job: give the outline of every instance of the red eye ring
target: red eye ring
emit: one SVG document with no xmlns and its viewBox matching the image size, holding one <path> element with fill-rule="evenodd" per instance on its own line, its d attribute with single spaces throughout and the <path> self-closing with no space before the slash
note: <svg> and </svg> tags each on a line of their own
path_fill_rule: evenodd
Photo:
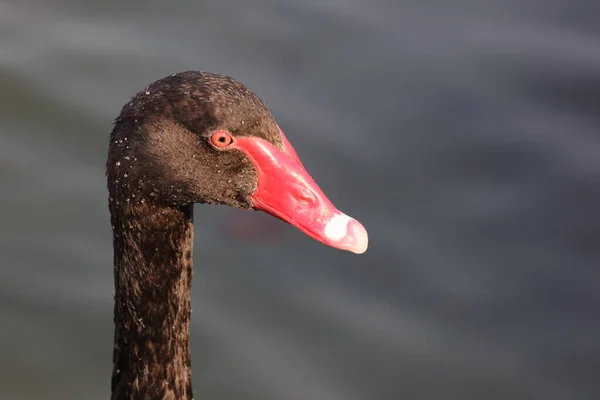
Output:
<svg viewBox="0 0 600 400">
<path fill-rule="evenodd" d="M 216 131 L 211 135 L 210 140 L 212 145 L 219 148 L 223 148 L 228 146 L 233 142 L 233 138 L 229 132 L 221 130 L 217 131 Z"/>
</svg>

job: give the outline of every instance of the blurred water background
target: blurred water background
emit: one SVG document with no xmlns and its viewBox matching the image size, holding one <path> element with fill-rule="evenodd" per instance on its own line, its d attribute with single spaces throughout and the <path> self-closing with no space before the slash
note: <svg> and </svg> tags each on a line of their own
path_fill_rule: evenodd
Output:
<svg viewBox="0 0 600 400">
<path fill-rule="evenodd" d="M 600 398 L 600 9 L 599 1 L 547 0 L 283 0 L 139 2 L 13 0 L 0 3 L 0 399 L 108 399 L 110 388 L 112 341 L 112 248 L 104 173 L 108 134 L 113 120 L 129 97 L 155 79 L 183 70 L 202 69 L 233 75 L 259 94 L 268 105 L 317 182 L 339 208 L 363 222 L 370 234 L 370 249 L 363 257 L 330 249 L 266 215 L 206 206 L 196 206 L 195 272 L 192 319 L 193 381 L 197 399 L 317 400 L 494 399 L 594 400 Z"/>
</svg>

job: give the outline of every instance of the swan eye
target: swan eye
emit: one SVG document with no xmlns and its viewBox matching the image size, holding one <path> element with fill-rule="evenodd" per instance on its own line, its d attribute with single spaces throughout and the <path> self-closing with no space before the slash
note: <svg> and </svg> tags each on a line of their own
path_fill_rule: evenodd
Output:
<svg viewBox="0 0 600 400">
<path fill-rule="evenodd" d="M 210 140 L 213 146 L 220 148 L 223 148 L 228 146 L 233 142 L 233 138 L 230 133 L 229 133 L 225 131 L 215 131 L 211 136 Z"/>
</svg>

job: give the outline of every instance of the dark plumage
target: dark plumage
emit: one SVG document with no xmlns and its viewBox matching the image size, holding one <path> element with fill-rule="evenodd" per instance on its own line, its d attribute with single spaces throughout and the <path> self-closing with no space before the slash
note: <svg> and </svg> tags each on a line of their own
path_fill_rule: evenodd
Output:
<svg viewBox="0 0 600 400">
<path fill-rule="evenodd" d="M 107 177 L 114 247 L 115 301 L 115 333 L 114 366 L 112 382 L 113 399 L 192 399 L 189 350 L 190 290 L 192 277 L 193 203 L 218 203 L 251 209 L 247 196 L 255 189 L 256 173 L 250 162 L 239 152 L 222 152 L 214 150 L 208 143 L 208 131 L 224 129 L 232 133 L 261 137 L 280 147 L 281 141 L 275 121 L 262 101 L 242 84 L 228 77 L 205 72 L 183 72 L 158 80 L 136 95 L 122 110 L 111 133 L 107 166 Z"/>
</svg>

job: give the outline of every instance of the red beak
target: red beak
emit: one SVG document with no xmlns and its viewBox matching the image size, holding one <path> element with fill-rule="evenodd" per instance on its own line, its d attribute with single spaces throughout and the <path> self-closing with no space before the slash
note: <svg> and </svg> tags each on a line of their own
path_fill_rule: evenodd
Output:
<svg viewBox="0 0 600 400">
<path fill-rule="evenodd" d="M 281 130 L 280 131 L 285 151 L 280 150 L 266 140 L 255 137 L 238 137 L 232 146 L 242 151 L 254 165 L 258 174 L 258 188 L 249 196 L 253 206 L 293 225 L 309 236 L 327 245 L 359 254 L 365 253 L 368 246 L 368 236 L 364 227 L 356 220 L 337 210 L 306 171 L 293 148 Z"/>
</svg>

